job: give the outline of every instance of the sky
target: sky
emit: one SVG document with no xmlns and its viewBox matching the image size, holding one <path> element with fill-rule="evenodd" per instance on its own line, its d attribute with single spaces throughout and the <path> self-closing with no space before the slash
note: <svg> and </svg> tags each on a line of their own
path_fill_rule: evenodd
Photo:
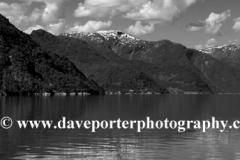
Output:
<svg viewBox="0 0 240 160">
<path fill-rule="evenodd" d="M 43 29 L 53 34 L 57 35 L 66 32 L 92 32 L 100 30 L 120 30 L 145 40 L 156 41 L 166 39 L 182 44 L 190 48 L 202 49 L 207 47 L 211 47 L 217 45 L 240 44 L 240 0 L 0 0 L 0 14 L 5 16 L 18 28 L 26 33 L 30 34 L 34 30 L 39 29 Z"/>
</svg>

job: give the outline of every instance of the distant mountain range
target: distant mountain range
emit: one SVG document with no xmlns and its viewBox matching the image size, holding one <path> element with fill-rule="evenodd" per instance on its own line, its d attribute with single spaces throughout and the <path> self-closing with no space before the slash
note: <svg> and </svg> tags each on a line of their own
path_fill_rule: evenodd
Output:
<svg viewBox="0 0 240 160">
<path fill-rule="evenodd" d="M 105 53 L 109 53 L 106 55 L 112 55 L 114 54 L 124 59 L 132 62 L 131 68 L 136 68 L 136 69 L 154 77 L 155 81 L 163 85 L 169 92 L 177 92 L 218 93 L 237 93 L 240 91 L 239 70 L 221 60 L 193 49 L 189 49 L 182 45 L 167 40 L 163 40 L 154 42 L 141 40 L 123 32 L 119 31 L 101 31 L 93 33 L 64 33 L 58 37 L 68 37 L 80 39 L 86 42 L 98 51 L 104 56 Z M 138 64 L 140 60 L 141 64 Z"/>
<path fill-rule="evenodd" d="M 0 89 L 2 93 L 36 93 L 49 92 L 53 93 L 60 92 L 91 92 L 96 94 L 100 94 L 104 92 L 115 93 L 183 93 L 240 93 L 240 75 L 239 46 L 223 46 L 199 51 L 187 48 L 183 45 L 166 40 L 156 41 L 145 41 L 120 31 L 101 31 L 90 33 L 64 33 L 58 36 L 55 36 L 43 30 L 32 31 L 31 35 L 27 35 L 17 29 L 4 17 L 0 15 L 0 68 L 1 72 L 0 79 L 1 88 Z"/>
</svg>

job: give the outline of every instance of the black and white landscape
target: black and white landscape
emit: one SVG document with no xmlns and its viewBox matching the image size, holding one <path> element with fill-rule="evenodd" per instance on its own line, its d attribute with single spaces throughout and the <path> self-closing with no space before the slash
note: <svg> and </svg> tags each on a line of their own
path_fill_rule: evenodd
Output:
<svg viewBox="0 0 240 160">
<path fill-rule="evenodd" d="M 240 159 L 240 138 L 239 134 L 240 122 L 240 41 L 240 23 L 239 0 L 83 0 L 0 0 L 0 160 L 8 160 L 12 159 L 23 160 L 226 160 L 235 160 Z"/>
<path fill-rule="evenodd" d="M 123 32 L 112 30 L 108 30 L 95 32 L 69 33 L 65 33 L 55 36 L 43 30 L 37 30 L 28 35 L 20 31 L 9 22 L 5 17 L 1 16 L 1 94 L 8 94 L 60 93 L 71 93 L 86 92 L 95 94 L 114 93 L 127 93 L 131 92 L 138 93 L 210 93 L 240 93 L 240 72 L 238 59 L 240 54 L 240 47 L 235 45 L 223 46 L 219 46 L 198 51 L 194 49 L 187 48 L 179 43 L 172 42 L 168 40 L 152 41 L 145 41 Z"/>
</svg>

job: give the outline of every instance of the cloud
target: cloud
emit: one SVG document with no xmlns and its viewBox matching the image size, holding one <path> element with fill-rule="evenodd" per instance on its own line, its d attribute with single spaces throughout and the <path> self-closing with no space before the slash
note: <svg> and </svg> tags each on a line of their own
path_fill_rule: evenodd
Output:
<svg viewBox="0 0 240 160">
<path fill-rule="evenodd" d="M 44 28 L 48 29 L 51 33 L 56 34 L 57 34 L 65 28 L 65 23 L 64 4 L 67 0 L 18 0 L 19 2 L 14 3 L 10 3 L 0 2 L 0 13 L 9 18 L 10 22 L 20 28 L 24 28 L 27 33 L 31 32 L 33 29 L 38 28 Z M 29 9 L 31 4 L 37 2 L 43 5 L 41 6 L 43 7 L 34 8 L 29 14 Z M 41 23 L 41 27 L 37 24 Z"/>
<path fill-rule="evenodd" d="M 198 1 L 199 0 L 113 0 L 85 0 L 85 2 L 83 3 L 79 3 L 79 7 L 75 10 L 74 15 L 77 17 L 93 17 L 100 18 L 109 17 L 111 18 L 117 15 L 120 15 L 126 18 L 135 20 L 148 21 L 170 22 L 176 17 L 177 17 L 184 11 L 189 7 Z"/>
<path fill-rule="evenodd" d="M 33 30 L 44 29 L 44 27 L 39 25 L 35 25 L 37 26 L 30 27 L 26 30 L 24 32 L 28 34 L 32 34 L 31 33 Z"/>
<path fill-rule="evenodd" d="M 239 39 L 234 39 L 236 40 L 229 40 L 229 44 L 235 45 L 235 44 L 239 43 Z"/>
<path fill-rule="evenodd" d="M 31 14 L 32 15 L 28 16 L 28 18 L 31 22 L 35 22 L 39 20 L 41 16 L 42 12 L 39 8 L 35 8 Z"/>
<path fill-rule="evenodd" d="M 67 29 L 67 32 L 92 32 L 100 30 L 106 28 L 110 27 L 112 25 L 112 21 L 105 21 L 107 22 L 99 21 L 89 21 L 84 25 L 80 25 L 76 23 L 74 26 L 74 27 Z"/>
<path fill-rule="evenodd" d="M 55 35 L 58 35 L 64 32 L 66 28 L 66 23 L 65 19 L 60 19 L 58 23 L 48 25 L 44 27 L 40 25 L 35 25 L 37 26 L 30 27 L 26 30 L 24 32 L 28 34 L 30 34 L 33 30 L 44 29 L 51 33 Z"/>
<path fill-rule="evenodd" d="M 196 22 L 193 22 L 189 24 L 188 23 L 187 30 L 190 31 L 198 31 L 203 29 L 206 25 L 205 21 L 200 21 Z"/>
<path fill-rule="evenodd" d="M 64 2 L 65 4 L 66 0 L 23 0 L 27 2 L 26 3 L 30 4 L 34 2 L 38 2 L 43 3 L 46 5 L 42 8 L 41 13 L 41 18 L 43 22 L 47 24 L 52 23 L 56 23 L 60 20 L 58 19 L 63 19 L 65 15 L 64 12 Z"/>
<path fill-rule="evenodd" d="M 93 15 L 96 11 L 97 13 L 97 9 L 92 9 L 88 8 L 81 3 L 79 3 L 78 8 L 75 10 L 74 15 L 76 17 L 87 17 Z"/>
<path fill-rule="evenodd" d="M 64 16 L 63 2 L 65 1 L 61 0 L 57 0 L 57 1 L 44 2 L 46 3 L 46 6 L 42 15 L 42 19 L 44 23 L 52 23 L 56 22 L 60 19 L 64 18 L 65 14 Z"/>
<path fill-rule="evenodd" d="M 239 32 L 240 30 L 240 17 L 239 17 L 235 19 L 234 18 L 235 23 L 233 27 L 233 29 L 235 32 Z"/>
<path fill-rule="evenodd" d="M 127 13 L 125 17 L 130 19 L 139 20 L 158 20 L 162 22 L 167 22 L 171 21 L 176 17 L 178 17 L 180 13 L 184 11 L 190 6 L 196 2 L 198 0 L 151 0 L 153 1 L 149 1 L 141 6 L 142 7 L 137 6 L 140 8 L 135 8 L 131 11 Z"/>
<path fill-rule="evenodd" d="M 200 50 L 204 48 L 205 47 L 201 44 L 197 45 L 195 47 L 196 50 Z"/>
<path fill-rule="evenodd" d="M 208 47 L 213 47 L 217 45 L 219 43 L 216 41 L 217 40 L 213 38 L 208 40 L 207 41 L 205 46 Z"/>
<path fill-rule="evenodd" d="M 137 21 L 135 24 L 135 25 L 130 26 L 127 30 L 126 28 L 126 32 L 130 33 L 131 34 L 136 36 L 145 35 L 151 33 L 155 31 L 155 27 L 153 23 L 148 24 L 150 25 L 143 26 L 141 21 Z"/>
<path fill-rule="evenodd" d="M 206 47 L 207 48 L 216 46 L 218 43 L 216 39 L 214 38 L 212 38 L 208 40 L 207 41 L 205 45 L 201 44 L 195 46 L 195 49 L 200 50 L 204 49 Z"/>
<path fill-rule="evenodd" d="M 123 11 L 125 7 L 127 7 L 126 11 L 127 10 L 129 9 L 130 5 L 128 2 L 129 0 L 90 0 L 86 0 L 85 3 L 79 3 L 78 8 L 75 10 L 74 15 L 76 17 L 92 17 L 99 18 L 112 17 L 116 15 L 121 13 L 121 11 Z"/>
<path fill-rule="evenodd" d="M 208 40 L 207 41 L 205 45 L 201 44 L 195 46 L 195 49 L 200 50 L 204 49 L 205 48 L 214 47 L 218 45 L 218 41 L 214 38 L 212 38 Z M 234 39 L 236 40 L 229 40 L 228 43 L 229 44 L 226 43 L 225 45 L 229 45 L 230 44 L 231 45 L 235 45 L 239 43 L 239 39 Z"/>
<path fill-rule="evenodd" d="M 77 17 L 94 17 L 99 18 L 112 17 L 117 15 L 120 14 L 120 15 L 125 13 L 128 12 L 134 8 L 134 4 L 135 5 L 142 3 L 145 3 L 149 1 L 150 0 L 85 0 L 85 2 L 83 3 L 79 3 L 78 8 L 75 10 L 74 15 Z"/>
<path fill-rule="evenodd" d="M 58 23 L 52 24 L 49 25 L 47 31 L 55 35 L 58 35 L 64 32 L 66 28 L 66 24 L 65 26 L 66 22 L 65 19 L 60 19 Z"/>
<path fill-rule="evenodd" d="M 41 20 L 44 25 L 46 30 L 51 33 L 55 35 L 57 35 L 63 32 L 66 28 L 66 23 L 64 9 L 64 5 L 67 0 L 27 0 L 28 3 L 32 3 L 36 2 L 43 3 L 44 5 L 40 10 L 39 8 L 41 14 L 40 15 Z"/>
<path fill-rule="evenodd" d="M 57 20 L 64 18 L 64 12 L 63 5 L 66 0 L 18 0 L 22 2 L 20 3 L 11 3 L 11 4 L 3 2 L 0 2 L 0 13 L 10 19 L 10 21 L 17 25 L 24 22 L 32 22 L 36 21 L 41 17 L 43 22 L 46 23 L 55 23 L 59 21 Z M 44 4 L 46 5 L 42 8 L 35 8 L 31 14 L 30 15 L 26 15 L 28 9 L 33 2 L 39 2 Z"/>
<path fill-rule="evenodd" d="M 231 11 L 229 10 L 226 11 L 220 14 L 217 14 L 212 12 L 209 16 L 205 21 L 199 21 L 195 23 L 191 23 L 187 26 L 187 30 L 190 31 L 198 31 L 202 30 L 206 32 L 207 34 L 216 35 L 221 35 L 220 30 L 222 26 L 224 21 L 231 16 Z"/>
<path fill-rule="evenodd" d="M 14 25 L 19 26 L 21 24 L 27 23 L 32 19 L 30 17 L 26 16 L 25 15 L 26 11 L 27 13 L 27 8 L 28 4 L 26 3 L 18 4 L 20 3 L 13 3 L 9 4 L 4 2 L 0 2 L 0 13 L 9 19 L 11 23 L 16 24 Z"/>
</svg>

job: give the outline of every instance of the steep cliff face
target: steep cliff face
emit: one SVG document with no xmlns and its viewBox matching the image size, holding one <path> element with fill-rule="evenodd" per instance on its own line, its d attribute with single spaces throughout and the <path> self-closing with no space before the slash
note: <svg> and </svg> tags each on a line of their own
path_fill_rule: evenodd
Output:
<svg viewBox="0 0 240 160">
<path fill-rule="evenodd" d="M 16 94 L 27 94 L 31 93 L 52 92 L 91 92 L 89 93 L 99 94 L 105 91 L 97 85 L 94 81 L 87 79 L 85 75 L 77 69 L 73 63 L 67 59 L 63 57 L 58 56 L 50 52 L 43 50 L 40 45 L 33 41 L 30 36 L 20 31 L 16 28 L 4 17 L 0 14 L 0 87 L 1 93 Z"/>
</svg>

